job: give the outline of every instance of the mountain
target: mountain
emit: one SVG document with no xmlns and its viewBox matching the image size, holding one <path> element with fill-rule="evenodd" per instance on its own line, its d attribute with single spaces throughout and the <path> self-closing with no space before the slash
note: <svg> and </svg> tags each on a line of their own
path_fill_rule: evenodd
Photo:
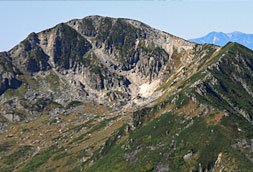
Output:
<svg viewBox="0 0 253 172">
<path fill-rule="evenodd" d="M 245 46 L 249 48 L 249 49 L 253 49 L 253 34 L 247 34 L 240 32 L 225 33 L 221 32 L 211 32 L 204 36 L 200 38 L 192 39 L 188 40 L 194 42 L 201 44 L 207 43 L 211 44 L 215 44 L 221 46 L 223 46 L 229 42 L 236 42 Z"/>
<path fill-rule="evenodd" d="M 23 41 L 7 52 L 0 53 L 0 130 L 0 171 L 104 171 L 157 171 L 161 172 L 170 171 L 203 171 L 207 172 L 224 171 L 252 171 L 253 161 L 253 111 L 252 107 L 253 97 L 253 52 L 241 44 L 229 42 L 223 47 L 210 44 L 197 44 L 158 30 L 138 21 L 128 19 L 97 16 L 89 16 L 82 19 L 75 19 L 38 33 L 32 33 Z"/>
</svg>

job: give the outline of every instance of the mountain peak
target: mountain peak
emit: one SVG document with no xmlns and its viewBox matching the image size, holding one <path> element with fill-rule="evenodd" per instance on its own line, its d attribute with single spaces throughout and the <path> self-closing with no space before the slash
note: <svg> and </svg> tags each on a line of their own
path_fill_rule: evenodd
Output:
<svg viewBox="0 0 253 172">
<path fill-rule="evenodd" d="M 235 32 L 231 32 L 231 34 L 245 34 L 239 31 L 233 31 Z"/>
<path fill-rule="evenodd" d="M 238 43 L 228 42 L 224 48 L 211 44 L 202 45 L 190 42 L 153 28 L 135 20 L 97 16 L 89 16 L 82 19 L 75 19 L 38 33 L 32 33 L 23 41 L 8 52 L 0 53 L 0 158 L 0 171 L 82 171 L 91 172 L 102 171 L 106 172 L 117 171 L 219 171 L 224 168 L 233 171 L 252 171 L 253 113 L 252 105 L 253 99 L 253 52 Z M 220 33 L 214 33 L 215 37 L 207 38 L 213 41 L 221 40 Z"/>
</svg>

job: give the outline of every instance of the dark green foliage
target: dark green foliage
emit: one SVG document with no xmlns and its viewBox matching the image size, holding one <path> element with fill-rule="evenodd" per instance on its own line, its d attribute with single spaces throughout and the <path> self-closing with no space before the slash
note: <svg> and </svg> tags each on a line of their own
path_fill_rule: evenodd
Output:
<svg viewBox="0 0 253 172">
<path fill-rule="evenodd" d="M 183 131 L 177 139 L 178 142 L 182 142 L 179 145 L 180 148 L 185 149 L 185 151 L 189 150 L 193 150 L 194 152 L 198 152 L 199 156 L 198 160 L 201 164 L 202 168 L 210 170 L 210 169 L 214 164 L 217 158 L 219 153 L 223 152 L 228 150 L 230 146 L 229 140 L 229 136 L 224 134 L 228 131 L 219 126 L 209 126 L 211 127 L 206 126 L 205 122 L 204 120 L 200 118 L 195 120 L 193 125 L 188 129 Z M 175 168 L 179 168 L 177 167 L 175 166 Z M 187 153 L 186 151 L 185 154 Z"/>
<path fill-rule="evenodd" d="M 78 101 L 72 101 L 64 108 L 66 109 L 73 108 L 82 104 L 84 104 L 82 102 Z"/>
<path fill-rule="evenodd" d="M 70 155 L 67 161 L 64 165 L 63 167 L 65 167 L 73 164 L 73 162 L 74 164 L 76 160 L 72 157 Z"/>
<path fill-rule="evenodd" d="M 226 53 L 225 57 L 219 54 L 211 62 L 211 64 L 219 61 L 219 71 L 216 67 L 207 69 L 206 72 L 201 71 L 194 75 L 181 86 L 183 90 L 177 94 L 176 101 L 177 108 L 181 108 L 188 103 L 190 95 L 194 94 L 200 104 L 205 104 L 216 109 L 229 112 L 229 117 L 222 117 L 220 124 L 212 125 L 207 125 L 205 120 L 201 115 L 204 111 L 199 113 L 200 117 L 195 117 L 192 125 L 185 129 L 184 128 L 190 121 L 172 114 L 164 114 L 160 117 L 150 122 L 149 121 L 158 110 L 164 108 L 166 104 L 170 102 L 173 97 L 162 103 L 151 108 L 144 108 L 137 111 L 133 114 L 134 124 L 137 128 L 134 132 L 130 134 L 128 140 L 119 145 L 118 144 L 110 145 L 110 149 L 104 154 L 101 153 L 98 160 L 88 171 L 103 171 L 103 169 L 110 171 L 142 171 L 155 170 L 157 164 L 161 162 L 167 163 L 172 171 L 182 171 L 192 168 L 198 171 L 200 162 L 202 168 L 208 170 L 212 169 L 220 152 L 227 157 L 234 158 L 237 162 L 241 162 L 237 166 L 244 171 L 252 170 L 252 165 L 241 150 L 235 150 L 230 146 L 236 143 L 240 140 L 245 139 L 249 140 L 253 138 L 252 131 L 252 124 L 243 117 L 242 115 L 235 111 L 235 108 L 242 109 L 252 115 L 252 98 L 246 90 L 242 88 L 242 84 L 232 76 L 239 78 L 252 90 L 251 86 L 252 76 L 248 74 L 252 73 L 253 56 L 252 52 L 239 45 L 233 44 L 228 44 L 220 53 Z M 193 153 L 194 157 L 191 161 L 184 161 L 183 157 L 190 151 Z M 210 72 L 218 81 L 213 87 L 210 83 L 212 78 L 205 76 Z M 187 82 L 191 84 L 197 81 L 201 81 L 195 88 L 185 87 Z M 132 153 L 133 159 L 130 163 L 124 159 L 124 155 Z M 196 88 L 201 88 L 203 95 L 196 92 Z M 208 51 L 214 52 L 214 49 L 207 46 Z M 225 99 L 221 95 L 226 96 L 233 106 Z M 148 148 L 153 145 L 154 151 Z M 241 132 L 237 131 L 240 125 Z M 216 114 L 208 114 L 214 117 Z M 160 147 L 157 145 L 166 145 Z"/>
<path fill-rule="evenodd" d="M 47 162 L 52 155 L 58 152 L 63 151 L 62 149 L 57 149 L 57 147 L 55 146 L 51 146 L 50 148 L 46 150 L 41 152 L 38 154 L 24 166 L 19 170 L 19 172 L 36 171 L 36 169 L 37 169 L 42 165 Z"/>
<path fill-rule="evenodd" d="M 159 110 L 164 108 L 166 104 L 163 102 L 159 104 L 158 104 L 153 107 L 143 108 L 134 112 L 133 114 L 134 124 L 135 127 L 138 127 L 142 126 L 144 122 L 149 122 L 152 118 Z"/>
<path fill-rule="evenodd" d="M 64 152 L 62 153 L 61 153 L 57 155 L 53 158 L 53 161 L 56 161 L 61 159 L 64 158 L 70 154 L 68 152 Z"/>
<path fill-rule="evenodd" d="M 75 132 L 79 132 L 82 128 L 86 127 L 90 127 L 89 128 L 93 126 L 94 125 L 90 123 L 94 120 L 91 120 L 83 124 L 79 125 L 78 125 L 70 129 L 71 130 L 73 130 Z"/>
<path fill-rule="evenodd" d="M 186 95 L 184 91 L 183 91 L 179 93 L 178 96 L 177 101 L 175 103 L 177 108 L 180 108 L 187 104 L 188 104 L 189 100 L 189 99 Z"/>
<path fill-rule="evenodd" d="M 10 165 L 17 162 L 20 159 L 25 157 L 29 155 L 30 152 L 31 154 L 32 147 L 30 146 L 21 146 L 23 147 L 19 147 L 18 150 L 17 150 L 11 154 L 9 155 L 4 157 L 4 161 L 3 162 L 8 165 Z"/>
<path fill-rule="evenodd" d="M 80 170 L 81 172 L 80 167 L 76 167 L 72 169 L 66 172 L 80 172 Z"/>
<path fill-rule="evenodd" d="M 235 151 L 231 148 L 231 144 L 235 142 L 238 132 L 234 133 L 231 127 L 234 125 L 230 118 L 224 118 L 227 124 L 225 128 L 219 125 L 213 125 L 207 126 L 203 118 L 195 118 L 193 125 L 186 129 L 182 130 L 189 122 L 188 120 L 185 124 L 181 123 L 182 119 L 170 113 L 161 115 L 163 116 L 150 122 L 146 125 L 131 133 L 128 139 L 120 145 L 116 144 L 109 144 L 108 151 L 104 152 L 100 151 L 100 157 L 96 163 L 86 171 L 128 171 L 126 170 L 135 171 L 146 171 L 155 169 L 157 164 L 160 163 L 168 164 L 171 171 L 182 171 L 193 167 L 197 170 L 199 166 L 199 163 L 201 163 L 202 168 L 210 170 L 214 165 L 219 153 L 223 152 L 225 154 L 240 160 L 242 163 L 240 166 L 241 169 L 248 169 L 251 165 L 248 160 L 237 151 Z M 191 150 L 195 154 L 199 154 L 190 164 L 182 158 Z M 136 156 L 134 154 L 133 160 L 129 162 L 124 159 L 124 155 L 132 153 L 137 150 Z M 245 120 L 243 120 L 244 126 L 251 125 Z M 153 146 L 153 150 L 149 148 Z M 128 149 L 124 150 L 123 151 L 124 147 Z M 235 119 L 236 122 L 239 119 Z"/>
<path fill-rule="evenodd" d="M 10 167 L 0 167 L 0 171 L 3 172 L 8 172 L 12 171 L 12 168 Z"/>
<path fill-rule="evenodd" d="M 55 102 L 50 99 L 46 98 L 42 98 L 38 99 L 34 104 L 32 104 L 30 108 L 36 111 L 42 112 L 40 111 L 42 111 L 46 108 L 50 108 L 50 105 L 54 105 L 51 107 L 55 108 L 53 107 L 58 107 L 62 108 L 62 105 L 58 104 L 60 103 Z"/>
<path fill-rule="evenodd" d="M 207 79 L 204 81 L 197 87 L 203 87 L 206 91 L 207 96 L 201 96 L 197 94 L 196 95 L 200 100 L 212 105 L 220 109 L 225 109 L 228 111 L 232 112 L 236 109 L 241 109 L 249 115 L 248 118 L 251 119 L 253 118 L 251 114 L 253 113 L 252 104 L 252 97 L 249 91 L 253 91 L 253 75 L 252 77 L 253 68 L 250 67 L 253 66 L 253 53 L 246 48 L 240 45 L 233 43 L 228 43 L 214 59 L 212 63 L 219 61 L 217 67 L 206 70 L 211 73 L 214 78 L 216 78 L 218 82 L 213 86 L 209 85 L 210 79 Z M 247 90 L 242 86 L 246 85 Z"/>
<path fill-rule="evenodd" d="M 95 152 L 92 158 L 93 160 L 97 160 L 101 158 L 102 156 L 107 154 L 112 148 L 112 147 L 116 145 L 117 140 L 122 137 L 125 136 L 125 130 L 127 125 L 125 123 L 123 126 L 119 128 L 116 132 L 113 133 L 111 137 L 107 140 L 106 140 L 105 144 L 100 147 L 100 149 Z"/>
<path fill-rule="evenodd" d="M 83 158 L 84 157 L 88 156 L 88 155 L 85 149 L 83 150 L 82 150 L 79 152 L 78 153 L 76 157 L 79 159 Z"/>
<path fill-rule="evenodd" d="M 155 145 L 161 142 L 161 139 L 165 139 L 163 138 L 173 131 L 170 130 L 177 128 L 174 126 L 177 119 L 177 117 L 169 113 L 166 114 L 163 114 L 161 117 L 154 120 L 150 122 L 139 130 L 139 131 L 132 134 L 129 138 L 134 140 L 132 145 L 134 150 L 138 145 L 144 144 L 149 145 Z M 149 138 L 147 137 L 152 136 Z"/>
<path fill-rule="evenodd" d="M 57 119 L 54 119 L 48 122 L 50 123 L 47 124 L 52 125 L 57 123 Z"/>
<path fill-rule="evenodd" d="M 71 141 L 70 144 L 74 143 L 78 141 L 82 141 L 80 140 L 84 141 L 83 138 L 85 137 L 89 134 L 99 130 L 105 127 L 110 120 L 103 120 L 103 121 L 99 123 L 99 124 L 92 127 L 89 131 L 82 134 Z M 90 127 L 92 126 L 88 124 L 90 123 L 83 125 L 83 127 L 86 126 L 90 126 Z"/>
<path fill-rule="evenodd" d="M 0 144 L 0 152 L 4 152 L 11 148 L 11 144 L 8 142 L 4 142 Z"/>
<path fill-rule="evenodd" d="M 106 171 L 147 171 L 151 170 L 151 171 L 155 169 L 155 164 L 160 161 L 160 152 L 162 147 L 157 146 L 160 143 L 165 143 L 161 140 L 169 139 L 167 135 L 172 135 L 174 129 L 176 128 L 175 123 L 176 120 L 173 115 L 169 114 L 164 114 L 161 118 L 153 120 L 145 126 L 140 128 L 132 133 L 129 137 L 124 143 L 120 145 L 111 143 L 115 143 L 115 135 L 107 141 L 105 146 L 102 150 L 100 156 L 104 154 L 104 157 L 100 158 L 95 165 L 91 167 L 88 171 L 103 171 L 103 169 Z M 131 162 L 127 162 L 123 157 L 125 153 L 130 153 L 135 151 L 139 150 L 135 157 L 135 160 Z M 150 146 L 155 146 L 159 147 L 158 150 L 151 151 L 147 148 Z M 128 147 L 128 150 L 123 150 L 123 147 Z"/>
</svg>

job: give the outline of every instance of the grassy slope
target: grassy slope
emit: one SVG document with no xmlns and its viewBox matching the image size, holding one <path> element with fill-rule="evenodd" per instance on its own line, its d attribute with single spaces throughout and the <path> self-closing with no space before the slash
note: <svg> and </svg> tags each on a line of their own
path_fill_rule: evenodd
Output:
<svg viewBox="0 0 253 172">
<path fill-rule="evenodd" d="M 197 172 L 200 163 L 202 168 L 210 170 L 214 166 L 219 154 L 222 153 L 222 160 L 225 169 L 230 170 L 253 171 L 252 164 L 245 156 L 245 150 L 239 148 L 235 149 L 230 146 L 245 139 L 250 146 L 250 139 L 253 139 L 252 131 L 253 125 L 234 109 L 237 107 L 252 115 L 253 111 L 251 104 L 253 100 L 252 96 L 242 87 L 241 83 L 232 78 L 232 74 L 243 80 L 250 88 L 252 80 L 252 66 L 253 53 L 241 45 L 230 43 L 221 50 L 212 60 L 209 64 L 215 64 L 220 58 L 219 71 L 215 68 L 207 69 L 206 72 L 201 71 L 186 81 L 192 84 L 202 78 L 202 82 L 194 88 L 186 87 L 180 92 L 174 109 L 171 113 L 167 113 L 139 128 L 129 135 L 128 139 L 119 144 L 115 144 L 108 153 L 87 170 L 90 171 L 155 171 L 161 163 L 166 166 L 172 171 L 189 171 L 189 168 Z M 189 114 L 182 110 L 191 104 L 191 96 L 195 96 L 199 102 Z M 143 122 L 145 118 L 150 118 L 150 114 L 157 110 L 156 107 L 151 110 L 141 110 L 142 117 L 137 119 Z M 211 73 L 213 77 L 218 79 L 219 82 L 213 85 L 209 83 L 211 80 L 207 78 L 203 79 L 207 73 Z M 196 87 L 204 87 L 205 96 L 201 95 L 196 92 Z M 194 153 L 190 160 L 184 161 L 183 156 L 190 152 Z M 204 104 L 209 111 L 205 114 L 206 108 L 202 110 L 200 104 Z M 192 121 L 193 119 L 193 124 L 187 128 L 183 128 Z M 240 64 L 241 70 L 236 70 L 236 64 Z M 136 155 L 127 161 L 127 155 Z M 243 57 L 238 60 L 234 57 L 237 55 Z M 172 102 L 163 102 L 163 108 L 165 104 L 169 104 Z M 198 115 L 193 113 L 199 109 Z M 219 95 L 224 95 L 227 99 Z M 245 59 L 246 63 L 242 63 Z M 229 103 L 233 102 L 233 106 Z"/>
<path fill-rule="evenodd" d="M 107 113 L 111 110 L 108 107 L 91 103 L 86 103 L 78 107 L 78 112 L 65 115 L 60 113 L 59 118 L 51 118 L 43 111 L 44 115 L 34 121 L 17 123 L 8 127 L 10 131 L 0 135 L 0 171 L 12 171 L 15 167 L 19 171 L 55 171 L 56 169 L 62 171 L 67 171 L 81 164 L 84 158 L 89 158 L 95 150 L 97 150 L 101 144 L 105 142 L 108 137 L 125 123 L 128 118 L 128 115 L 117 117 L 118 114 L 111 113 L 110 115 L 104 115 L 105 111 Z"/>
<path fill-rule="evenodd" d="M 252 124 L 236 111 L 234 107 L 239 107 L 249 114 L 253 112 L 251 107 L 252 97 L 242 86 L 239 82 L 232 78 L 232 74 L 242 79 L 251 90 L 252 74 L 252 52 L 238 44 L 228 44 L 210 61 L 206 60 L 200 67 L 200 71 L 184 82 L 178 82 L 177 87 L 182 89 L 178 94 L 167 97 L 151 108 L 143 108 L 133 114 L 135 131 L 126 132 L 129 114 L 112 114 L 107 120 L 103 114 L 109 110 L 99 105 L 86 104 L 82 112 L 97 114 L 90 118 L 84 118 L 79 112 L 68 115 L 60 115 L 60 122 L 55 119 L 50 119 L 45 115 L 33 122 L 16 124 L 12 126 L 11 132 L 1 135 L 0 148 L 0 167 L 0 171 L 10 171 L 16 167 L 21 171 L 80 171 L 84 169 L 88 171 L 155 171 L 160 167 L 168 168 L 172 171 L 197 171 L 200 163 L 203 169 L 212 169 L 218 156 L 221 152 L 223 165 L 227 169 L 239 169 L 246 172 L 252 170 L 252 165 L 245 155 L 246 150 L 238 148 L 234 149 L 231 146 L 245 139 L 248 144 L 253 137 L 252 132 L 253 128 Z M 210 69 L 205 67 L 218 62 L 221 57 L 219 65 L 222 70 Z M 210 78 L 204 78 L 209 74 L 220 81 L 212 85 Z M 193 155 L 187 162 L 182 158 L 191 151 Z M 239 64 L 245 72 L 237 72 L 236 65 L 229 64 Z M 244 55 L 238 62 L 232 57 L 239 54 Z M 200 95 L 195 89 L 203 88 L 205 95 Z M 198 80 L 203 80 L 195 87 L 189 87 Z M 34 155 L 37 147 L 41 147 L 40 152 Z M 196 97 L 197 102 L 192 102 L 192 97 Z M 124 117 L 116 122 L 116 116 L 120 117 Z M 232 101 L 235 106 L 230 106 Z M 219 95 L 225 95 L 225 99 Z M 170 88 L 167 85 L 164 89 Z M 109 125 L 112 121 L 114 125 Z M 227 55 L 222 57 L 223 53 Z M 92 110 L 87 112 L 88 108 Z"/>
</svg>

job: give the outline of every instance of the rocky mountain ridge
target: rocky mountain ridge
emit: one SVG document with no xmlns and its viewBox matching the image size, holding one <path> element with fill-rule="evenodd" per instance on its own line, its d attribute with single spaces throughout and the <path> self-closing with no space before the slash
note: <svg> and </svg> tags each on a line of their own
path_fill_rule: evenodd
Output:
<svg viewBox="0 0 253 172">
<path fill-rule="evenodd" d="M 33 80 L 35 85 L 36 89 L 31 89 L 22 96 L 26 99 L 31 94 L 42 95 L 60 104 L 65 105 L 73 99 L 79 101 L 83 101 L 87 99 L 105 103 L 108 99 L 112 101 L 116 100 L 120 103 L 128 101 L 132 104 L 140 101 L 129 101 L 145 94 L 148 86 L 154 82 L 157 87 L 162 79 L 166 76 L 165 72 L 169 73 L 178 69 L 173 64 L 174 60 L 171 58 L 174 52 L 184 52 L 185 54 L 196 45 L 166 33 L 154 29 L 140 22 L 127 19 L 116 19 L 97 16 L 91 16 L 80 20 L 74 20 L 60 24 L 50 29 L 37 33 L 32 33 L 23 41 L 5 54 L 11 59 L 14 66 L 18 67 L 23 75 L 29 75 L 29 80 Z M 178 63 L 186 64 L 190 62 L 194 56 L 185 57 Z M 50 83 L 45 83 L 45 77 L 54 78 L 58 84 Z M 152 94 L 153 89 L 149 89 L 148 95 Z M 62 87 L 70 87 L 73 91 L 68 90 Z M 40 84 L 38 80 L 43 80 Z M 32 83 L 27 83 L 28 87 Z"/>
<path fill-rule="evenodd" d="M 1 93 L 0 106 L 1 112 L 0 121 L 2 132 L 0 136 L 0 171 L 139 171 L 237 171 L 252 171 L 253 147 L 252 127 L 253 77 L 253 52 L 240 44 L 230 42 L 224 47 L 207 44 L 202 45 L 190 42 L 150 27 L 138 21 L 97 16 L 89 16 L 82 19 L 75 19 L 38 33 L 32 33 L 26 39 L 9 51 L 0 54 Z"/>
</svg>

